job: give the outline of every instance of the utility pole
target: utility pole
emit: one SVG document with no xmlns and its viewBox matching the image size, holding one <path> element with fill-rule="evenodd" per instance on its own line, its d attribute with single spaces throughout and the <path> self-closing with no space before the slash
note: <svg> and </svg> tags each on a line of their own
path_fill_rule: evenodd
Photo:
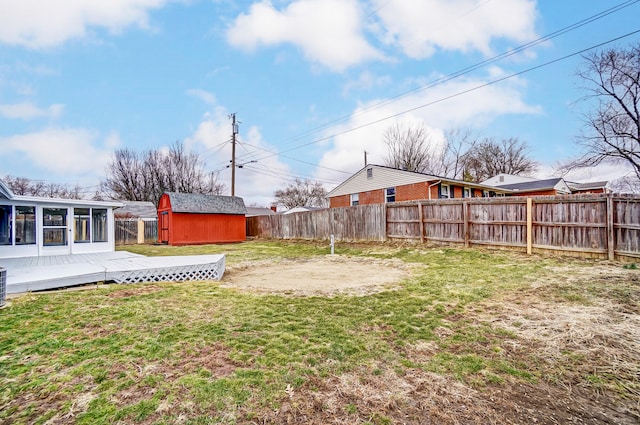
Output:
<svg viewBox="0 0 640 425">
<path fill-rule="evenodd" d="M 368 165 L 367 156 L 367 152 L 365 149 L 364 154 L 364 166 L 366 167 Z"/>
<path fill-rule="evenodd" d="M 235 153 L 236 143 L 236 134 L 238 134 L 238 126 L 236 122 L 236 115 L 237 114 L 233 113 L 228 116 L 232 119 L 232 152 L 231 167 L 232 171 L 231 180 L 231 196 L 235 196 L 235 170 L 236 166 L 235 163 L 236 157 Z"/>
</svg>

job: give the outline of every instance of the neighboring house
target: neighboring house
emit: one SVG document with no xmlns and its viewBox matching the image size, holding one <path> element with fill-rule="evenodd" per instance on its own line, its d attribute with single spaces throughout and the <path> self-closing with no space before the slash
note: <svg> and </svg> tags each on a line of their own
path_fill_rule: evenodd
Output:
<svg viewBox="0 0 640 425">
<path fill-rule="evenodd" d="M 165 192 L 159 200 L 158 213 L 158 242 L 174 245 L 205 244 L 210 243 L 237 242 L 246 240 L 246 209 L 243 199 L 238 197 L 181 193 L 173 192 Z"/>
<path fill-rule="evenodd" d="M 554 195 L 572 194 L 571 190 L 565 181 L 561 178 L 551 178 L 553 179 L 538 180 L 495 186 L 499 188 L 508 190 L 512 196 L 531 196 Z"/>
<path fill-rule="evenodd" d="M 589 193 L 609 193 L 608 181 L 591 182 L 581 183 L 565 181 L 561 178 L 545 179 L 541 180 L 529 177 L 501 173 L 482 182 L 482 184 L 506 188 L 510 188 L 515 191 L 512 195 L 524 196 L 525 195 L 545 195 Z"/>
<path fill-rule="evenodd" d="M 152 202 L 146 201 L 121 201 L 123 206 L 114 211 L 114 215 L 116 219 L 127 219 L 150 220 L 157 220 L 157 208 Z"/>
<path fill-rule="evenodd" d="M 114 251 L 114 208 L 122 206 L 117 202 L 48 198 L 14 195 L 5 183 L 0 180 L 0 258 L 40 256 L 108 252 Z"/>
<path fill-rule="evenodd" d="M 326 207 L 316 207 L 300 206 L 296 206 L 298 207 L 291 208 L 287 210 L 282 213 L 284 215 L 301 212 L 313 211 L 326 209 Z"/>
<path fill-rule="evenodd" d="M 246 207 L 246 217 L 263 216 L 275 215 L 276 214 L 275 207 L 271 208 L 259 207 Z"/>
<path fill-rule="evenodd" d="M 537 179 L 530 177 L 501 173 L 481 182 L 482 185 L 497 186 L 511 184 L 529 182 L 537 180 Z"/>
<path fill-rule="evenodd" d="M 420 173 L 407 171 L 372 164 L 364 167 L 330 192 L 328 196 L 331 208 L 359 205 L 431 199 L 502 196 L 509 194 L 509 190 L 481 184 L 468 182 Z"/>
<path fill-rule="evenodd" d="M 601 181 L 597 182 L 590 182 L 584 183 L 570 182 L 566 182 L 572 192 L 576 194 L 581 193 L 609 193 L 612 191 L 608 186 L 608 181 Z"/>
</svg>

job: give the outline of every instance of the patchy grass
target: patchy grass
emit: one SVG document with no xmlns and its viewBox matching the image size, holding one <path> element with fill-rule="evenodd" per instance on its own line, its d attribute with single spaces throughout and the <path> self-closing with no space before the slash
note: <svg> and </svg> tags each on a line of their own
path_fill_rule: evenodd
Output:
<svg viewBox="0 0 640 425">
<path fill-rule="evenodd" d="M 218 282 L 164 283 L 102 286 L 93 290 L 26 295 L 12 300 L 9 307 L 0 311 L 0 423 L 57 423 L 102 424 L 119 423 L 200 424 L 306 423 L 310 424 L 473 423 L 551 423 L 583 420 L 634 423 L 639 419 L 640 309 L 639 273 L 620 266 L 472 250 L 362 244 L 337 247 L 338 254 L 398 260 L 413 264 L 413 276 L 393 289 L 367 295 L 304 296 L 256 293 L 221 287 Z M 125 248 L 147 255 L 227 254 L 227 266 L 327 255 L 330 247 L 321 244 L 258 241 L 239 244 L 186 247 L 146 246 Z"/>
</svg>

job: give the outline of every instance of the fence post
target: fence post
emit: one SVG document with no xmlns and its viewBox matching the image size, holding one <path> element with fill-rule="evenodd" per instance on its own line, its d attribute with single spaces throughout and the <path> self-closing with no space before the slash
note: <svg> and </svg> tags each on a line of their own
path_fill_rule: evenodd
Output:
<svg viewBox="0 0 640 425">
<path fill-rule="evenodd" d="M 528 197 L 527 198 L 526 218 L 527 222 L 527 236 L 526 234 L 527 241 L 527 254 L 530 255 L 532 254 L 532 241 L 533 237 L 532 232 L 532 198 Z"/>
<path fill-rule="evenodd" d="M 138 220 L 137 225 L 137 244 L 144 244 L 145 240 L 145 224 L 143 220 Z"/>
<path fill-rule="evenodd" d="M 470 213 L 469 212 L 470 208 L 469 207 L 469 203 L 467 199 L 464 199 L 462 204 L 463 212 L 462 210 L 463 220 L 463 230 L 464 244 L 465 248 L 469 247 L 470 234 L 469 225 L 469 217 Z"/>
<path fill-rule="evenodd" d="M 388 238 L 387 219 L 387 211 L 389 207 L 387 203 L 385 203 L 381 209 L 382 215 L 383 235 L 383 241 L 387 242 Z"/>
<path fill-rule="evenodd" d="M 418 202 L 417 205 L 418 209 L 419 221 L 420 239 L 421 243 L 425 243 L 424 232 L 424 231 L 423 210 L 421 202 Z"/>
<path fill-rule="evenodd" d="M 615 258 L 615 250 L 614 227 L 614 210 L 612 194 L 608 193 L 606 199 L 606 216 L 607 221 L 606 225 L 607 231 L 607 237 L 608 259 L 612 262 Z"/>
</svg>

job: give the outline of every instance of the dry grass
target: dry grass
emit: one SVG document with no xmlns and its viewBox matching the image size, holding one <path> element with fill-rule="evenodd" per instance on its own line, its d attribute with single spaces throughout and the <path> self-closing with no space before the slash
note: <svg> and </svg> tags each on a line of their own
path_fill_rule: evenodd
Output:
<svg viewBox="0 0 640 425">
<path fill-rule="evenodd" d="M 319 424 L 640 424 L 640 272 L 612 264 L 464 250 L 369 246 L 349 247 L 350 256 L 324 261 L 326 249 L 311 245 L 262 244 L 233 246 L 229 274 L 223 282 L 158 283 L 127 286 L 111 285 L 88 291 L 30 295 L 16 299 L 0 313 L 0 424 Z M 346 270 L 375 274 L 373 267 L 400 269 L 403 280 L 344 292 L 333 285 L 349 287 Z M 240 281 L 250 268 L 245 259 L 255 260 L 265 281 L 284 279 L 288 265 L 295 271 L 285 291 Z M 331 285 L 309 291 L 298 266 L 319 263 Z"/>
</svg>

